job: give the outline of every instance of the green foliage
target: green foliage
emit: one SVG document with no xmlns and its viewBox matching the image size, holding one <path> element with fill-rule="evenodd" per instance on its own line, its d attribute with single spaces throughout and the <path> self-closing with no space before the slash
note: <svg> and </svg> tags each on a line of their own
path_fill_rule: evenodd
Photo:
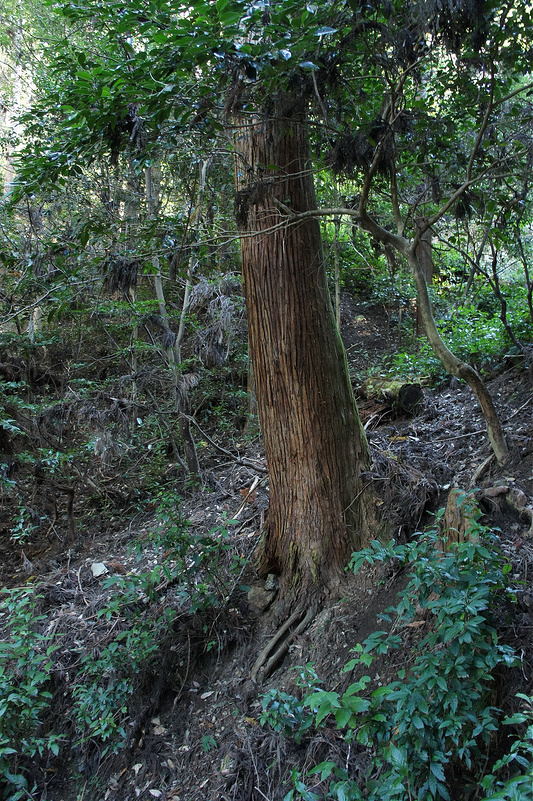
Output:
<svg viewBox="0 0 533 801">
<path fill-rule="evenodd" d="M 154 661 L 174 616 L 171 609 L 154 621 L 147 612 L 137 608 L 137 613 L 129 616 L 128 626 L 114 637 L 111 642 L 97 652 L 84 654 L 72 693 L 73 701 L 73 716 L 75 721 L 77 738 L 73 746 L 77 747 L 89 741 L 104 743 L 100 747 L 103 756 L 110 751 L 115 752 L 124 747 L 128 741 L 124 725 L 128 710 L 127 704 L 134 691 L 136 674 L 148 668 Z M 97 614 L 110 620 L 109 611 L 124 619 L 126 605 L 134 598 L 138 603 L 138 597 L 126 591 L 118 606 L 113 599 Z"/>
<path fill-rule="evenodd" d="M 206 535 L 193 535 L 181 511 L 179 498 L 169 493 L 160 496 L 156 524 L 147 541 L 137 544 L 139 558 L 143 547 L 155 548 L 162 560 L 152 570 L 113 576 L 102 583 L 109 595 L 96 613 L 96 620 L 110 632 L 93 648 L 83 641 L 75 668 L 71 669 L 69 685 L 61 688 L 54 673 L 54 652 L 61 651 L 61 639 L 41 632 L 46 617 L 36 612 L 40 597 L 33 587 L 3 591 L 0 613 L 4 634 L 0 646 L 0 775 L 10 788 L 7 799 L 14 801 L 28 796 L 27 766 L 29 758 L 35 761 L 59 755 L 60 745 L 66 757 L 66 749 L 75 748 L 80 755 L 91 745 L 97 747 L 100 757 L 116 753 L 127 745 L 131 720 L 136 716 L 131 702 L 140 684 L 139 675 L 147 672 L 157 674 L 161 657 L 170 646 L 173 620 L 179 612 L 200 613 L 227 600 L 235 574 L 242 566 L 242 560 L 230 545 L 228 531 L 231 521 L 225 521 Z M 69 719 L 61 722 L 54 718 L 53 697 L 58 690 L 69 700 Z M 206 751 L 216 747 L 213 738 L 207 738 L 203 746 Z M 209 650 L 208 630 L 205 626 L 205 648 Z"/>
<path fill-rule="evenodd" d="M 202 738 L 201 743 L 204 753 L 208 753 L 213 750 L 218 748 L 216 740 L 212 735 L 204 735 Z"/>
<path fill-rule="evenodd" d="M 439 322 L 439 329 L 446 343 L 455 355 L 481 370 L 504 358 L 513 346 L 499 318 L 470 305 L 461 307 L 454 311 L 449 318 Z M 390 361 L 391 367 L 394 372 L 403 376 L 429 375 L 436 380 L 442 380 L 447 376 L 440 362 L 434 354 L 427 340 L 424 338 L 419 341 L 419 350 L 413 353 L 397 352 Z M 524 308 L 521 319 L 526 314 Z M 517 311 L 517 317 L 521 314 Z"/>
<path fill-rule="evenodd" d="M 71 720 L 75 736 L 62 730 L 49 731 L 53 708 L 52 702 L 55 686 L 53 652 L 61 650 L 61 639 L 39 633 L 46 616 L 36 614 L 36 607 L 40 597 L 33 588 L 3 590 L 2 614 L 5 635 L 0 645 L 0 774 L 10 789 L 5 797 L 11 801 L 29 796 L 25 765 L 29 758 L 33 761 L 59 755 L 60 749 L 79 748 L 90 741 L 99 744 L 100 754 L 115 752 L 126 744 L 127 736 L 124 726 L 128 702 L 134 689 L 136 674 L 146 667 L 159 649 L 172 618 L 172 614 L 165 614 L 155 621 L 146 613 L 131 617 L 128 628 L 119 632 L 105 647 L 83 654 L 72 681 Z M 105 606 L 98 615 L 107 618 Z M 113 611 L 117 610 L 113 597 L 111 604 Z M 120 603 L 128 603 L 127 596 Z"/>
<path fill-rule="evenodd" d="M 409 668 L 399 670 L 398 679 L 369 692 L 370 675 L 363 675 L 341 694 L 316 688 L 316 682 L 311 683 L 302 701 L 272 693 L 263 700 L 263 722 L 273 722 L 275 729 L 299 738 L 310 728 L 306 708 L 313 714 L 316 727 L 332 720 L 347 740 L 372 751 L 373 769 L 379 768 L 379 776 L 357 783 L 346 770 L 333 762 L 323 763 L 310 772 L 327 785 L 326 798 L 338 799 L 394 801 L 450 799 L 447 771 L 451 765 L 467 778 L 482 775 L 491 738 L 502 723 L 500 710 L 491 705 L 491 690 L 495 669 L 515 664 L 513 649 L 499 643 L 490 611 L 509 593 L 507 575 L 509 571 L 498 550 L 495 537 L 478 522 L 473 522 L 468 542 L 448 544 L 443 552 L 438 527 L 430 530 L 408 545 L 371 543 L 371 547 L 353 555 L 350 567 L 355 571 L 364 563 L 394 559 L 410 568 L 409 581 L 397 604 L 382 616 L 392 627 L 392 632 L 376 631 L 353 649 L 354 657 L 345 667 L 345 671 L 365 670 L 378 658 L 400 647 L 403 639 L 396 632 L 405 627 L 424 626 L 423 635 L 413 644 Z M 499 792 L 510 792 L 511 787 L 524 787 L 531 774 L 531 726 L 524 739 L 514 744 L 510 755 L 495 765 L 495 773 L 512 762 L 526 771 L 502 784 Z M 294 775 L 294 789 L 286 798 L 318 799 L 305 785 L 299 773 Z M 498 780 L 485 777 L 483 789 L 492 789 Z M 289 714 L 295 707 L 302 712 L 298 718 Z M 509 719 L 503 723 L 522 722 L 524 717 Z M 496 794 L 495 798 L 519 797 Z"/>
<path fill-rule="evenodd" d="M 407 308 L 415 295 L 415 290 L 413 282 L 409 275 L 403 271 L 399 271 L 392 276 L 388 269 L 382 269 L 374 273 L 373 279 L 371 285 L 371 294 L 370 298 L 371 302 L 382 304 L 389 307 L 397 305 L 398 307 Z"/>
<path fill-rule="evenodd" d="M 32 532 L 36 527 L 33 522 L 31 513 L 22 502 L 19 503 L 18 510 L 14 517 L 13 524 L 10 530 L 11 539 L 18 544 L 22 544 L 30 537 Z"/>
<path fill-rule="evenodd" d="M 522 702 L 523 711 L 518 712 L 504 719 L 503 724 L 514 727 L 521 726 L 523 733 L 513 743 L 509 752 L 495 763 L 491 773 L 484 777 L 481 782 L 481 787 L 487 791 L 486 801 L 529 801 L 533 796 L 533 698 L 519 692 L 517 696 Z M 509 771 L 509 766 L 513 766 L 519 772 L 510 779 L 503 780 L 497 775 L 504 769 Z"/>
<path fill-rule="evenodd" d="M 226 600 L 230 587 L 222 577 L 235 575 L 242 568 L 242 559 L 235 551 L 230 541 L 229 527 L 238 521 L 225 520 L 207 534 L 198 534 L 190 530 L 188 521 L 183 517 L 179 507 L 180 499 L 171 492 L 160 494 L 157 512 L 158 526 L 151 532 L 150 541 L 162 550 L 165 556 L 162 568 L 166 580 L 175 584 L 182 604 L 192 612 L 197 612 L 211 606 L 218 606 Z"/>
<path fill-rule="evenodd" d="M 262 714 L 260 719 L 261 725 L 268 724 L 270 727 L 288 737 L 292 737 L 296 743 L 301 743 L 303 736 L 314 723 L 314 715 L 306 709 L 304 701 L 277 689 L 273 688 L 262 697 Z M 305 668 L 300 670 L 297 682 L 298 686 L 307 691 L 319 684 L 319 678 L 310 664 Z"/>
<path fill-rule="evenodd" d="M 58 755 L 63 738 L 59 733 L 46 733 L 42 725 L 49 710 L 52 697 L 50 673 L 53 667 L 52 653 L 60 647 L 48 636 L 40 632 L 45 616 L 36 614 L 36 608 L 39 597 L 32 588 L 2 590 L 1 604 L 3 628 L 3 638 L 0 642 L 0 775 L 4 782 L 5 798 L 12 801 L 28 797 L 28 783 L 20 766 L 20 760 L 42 757 L 48 754 Z"/>
<path fill-rule="evenodd" d="M 182 607 L 193 614 L 224 602 L 229 589 L 221 578 L 221 562 L 229 549 L 227 524 L 218 527 L 205 536 L 197 536 L 189 531 L 189 524 L 181 512 L 180 499 L 170 493 L 160 495 L 156 525 L 149 537 L 149 544 L 159 549 L 163 561 L 150 571 L 122 576 L 112 576 L 103 583 L 111 591 L 106 604 L 98 611 L 97 617 L 127 624 L 98 654 L 90 653 L 83 656 L 73 691 L 74 709 L 79 745 L 91 740 L 106 743 L 101 749 L 103 754 L 123 748 L 127 741 L 124 724 L 128 711 L 128 702 L 135 688 L 135 675 L 151 667 L 156 671 L 156 662 L 178 610 Z M 163 603 L 171 586 L 173 600 L 154 620 L 151 606 Z M 235 570 L 240 567 L 240 559 L 234 559 L 230 564 Z M 137 546 L 138 556 L 142 555 L 142 547 L 148 544 L 138 542 Z"/>
</svg>

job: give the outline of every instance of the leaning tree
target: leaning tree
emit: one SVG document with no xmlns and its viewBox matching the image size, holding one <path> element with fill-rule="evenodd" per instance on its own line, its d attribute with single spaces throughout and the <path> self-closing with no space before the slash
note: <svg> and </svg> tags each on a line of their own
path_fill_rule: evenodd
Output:
<svg viewBox="0 0 533 801">
<path fill-rule="evenodd" d="M 392 247 L 405 258 L 414 280 L 423 327 L 433 351 L 448 372 L 465 381 L 476 395 L 486 421 L 489 440 L 500 465 L 508 459 L 508 446 L 493 400 L 478 372 L 448 349 L 434 321 L 423 261 L 424 235 L 439 231 L 439 225 L 449 225 L 450 215 L 465 208 L 474 194 L 498 180 L 515 179 L 517 188 L 521 185 L 525 160 L 529 163 L 533 151 L 531 137 L 524 135 L 524 123 L 529 113 L 520 97 L 532 86 L 524 81 L 532 22 L 531 13 L 521 7 L 481 2 L 450 4 L 423 4 L 410 10 L 411 27 L 390 32 L 389 51 L 380 47 L 374 30 L 366 32 L 368 49 L 384 58 L 376 59 L 372 85 L 374 97 L 380 105 L 373 123 L 372 143 L 364 126 L 354 128 L 344 140 L 342 150 L 332 154 L 332 164 L 340 154 L 339 168 L 344 170 L 351 152 L 349 167 L 361 169 L 362 186 L 356 211 L 357 224 L 385 246 Z M 377 193 L 387 196 L 391 211 L 388 220 L 379 220 L 373 215 L 372 200 Z M 502 111 L 518 115 L 518 125 L 502 125 Z"/>
</svg>

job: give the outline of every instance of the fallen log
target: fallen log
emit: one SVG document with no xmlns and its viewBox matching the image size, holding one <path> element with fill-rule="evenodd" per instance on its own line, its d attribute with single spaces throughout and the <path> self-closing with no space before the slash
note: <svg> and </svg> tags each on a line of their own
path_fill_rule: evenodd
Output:
<svg viewBox="0 0 533 801">
<path fill-rule="evenodd" d="M 356 388 L 356 396 L 367 401 L 377 401 L 383 411 L 388 410 L 401 414 L 413 414 L 417 412 L 424 400 L 424 394 L 420 383 L 409 383 L 399 380 L 395 380 L 372 377 Z"/>
</svg>

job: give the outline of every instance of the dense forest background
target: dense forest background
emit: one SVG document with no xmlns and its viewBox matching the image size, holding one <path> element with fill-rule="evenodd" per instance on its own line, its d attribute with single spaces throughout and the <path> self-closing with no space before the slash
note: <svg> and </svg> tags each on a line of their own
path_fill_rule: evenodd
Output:
<svg viewBox="0 0 533 801">
<path fill-rule="evenodd" d="M 533 798 L 533 474 L 532 75 L 533 11 L 517 0 L 334 0 L 303 3 L 226 0 L 81 0 L 77 3 L 4 0 L 0 13 L 0 441 L 0 788 L 5 799 L 170 799 L 456 801 Z"/>
</svg>

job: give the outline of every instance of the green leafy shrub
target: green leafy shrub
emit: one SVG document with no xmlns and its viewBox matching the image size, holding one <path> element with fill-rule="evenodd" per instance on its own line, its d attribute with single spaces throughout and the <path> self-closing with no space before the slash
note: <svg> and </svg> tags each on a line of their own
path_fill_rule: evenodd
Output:
<svg viewBox="0 0 533 801">
<path fill-rule="evenodd" d="M 395 632 L 414 623 L 425 632 L 413 646 L 410 667 L 398 671 L 398 679 L 369 692 L 370 675 L 363 675 L 341 694 L 316 688 L 316 682 L 310 685 L 302 702 L 270 694 L 262 720 L 287 733 L 297 731 L 299 738 L 309 728 L 305 708 L 313 714 L 315 727 L 332 720 L 347 742 L 357 743 L 371 752 L 373 770 L 379 769 L 379 778 L 356 782 L 345 768 L 328 761 L 311 770 L 327 788 L 325 797 L 309 790 L 298 771 L 293 776 L 294 788 L 286 797 L 287 801 L 299 798 L 309 801 L 322 798 L 380 801 L 434 801 L 450 799 L 449 776 L 451 767 L 465 777 L 482 775 L 491 738 L 501 723 L 502 713 L 491 704 L 492 679 L 498 666 L 511 666 L 516 661 L 511 647 L 500 644 L 491 617 L 494 606 L 508 591 L 507 570 L 492 535 L 475 521 L 468 542 L 449 544 L 443 552 L 437 527 L 406 545 L 372 543 L 370 547 L 353 555 L 350 566 L 355 572 L 364 563 L 394 559 L 410 567 L 410 579 L 397 604 L 383 616 Z M 354 648 L 354 657 L 345 667 L 346 671 L 366 669 L 378 657 L 401 647 L 401 635 L 379 630 Z M 507 762 L 501 760 L 498 770 L 513 760 L 521 766 L 528 765 L 523 746 L 516 746 Z M 298 703 L 301 710 L 299 728 L 286 723 L 288 711 Z M 484 787 L 493 787 L 498 780 L 486 778 Z M 521 783 L 525 774 L 510 781 Z"/>
<path fill-rule="evenodd" d="M 484 777 L 481 782 L 481 787 L 489 792 L 485 801 L 530 801 L 533 797 L 533 698 L 521 693 L 516 696 L 521 699 L 525 710 L 506 718 L 502 723 L 513 726 L 522 725 L 525 729 L 521 737 L 517 738 L 508 753 L 502 758 L 496 762 L 491 773 Z M 510 779 L 502 780 L 498 775 L 504 768 L 508 770 L 509 765 L 516 766 L 518 773 Z"/>
<path fill-rule="evenodd" d="M 314 724 L 314 715 L 310 710 L 306 710 L 306 705 L 304 701 L 277 689 L 273 688 L 262 697 L 262 714 L 260 719 L 261 725 L 267 724 L 276 731 L 293 738 L 297 744 L 301 743 L 304 733 Z M 310 664 L 305 668 L 300 670 L 297 685 L 309 692 L 311 687 L 316 688 L 320 683 L 318 677 Z"/>
<path fill-rule="evenodd" d="M 440 324 L 439 328 L 445 342 L 456 356 L 477 367 L 481 367 L 493 359 L 502 357 L 510 346 L 509 340 L 500 320 L 470 306 L 457 309 L 448 320 Z M 411 353 L 401 352 L 394 355 L 391 361 L 391 366 L 395 372 L 405 376 L 420 375 L 428 375 L 437 381 L 445 378 L 446 372 L 426 339 L 420 339 L 419 344 L 419 351 Z"/>
<path fill-rule="evenodd" d="M 73 715 L 76 731 L 75 747 L 91 741 L 98 742 L 102 756 L 109 752 L 115 753 L 126 745 L 127 739 L 124 723 L 128 713 L 128 703 L 134 692 L 136 675 L 153 665 L 174 617 L 173 610 L 169 610 L 155 621 L 148 612 L 138 609 L 137 614 L 129 615 L 128 626 L 117 634 L 109 644 L 95 652 L 89 652 L 82 657 L 80 669 L 74 682 L 73 696 Z M 131 607 L 132 599 L 139 600 L 131 591 L 119 596 L 119 605 L 113 600 L 97 614 L 110 620 L 114 616 L 124 619 L 127 605 Z M 115 614 L 109 615 L 111 609 Z"/>
<path fill-rule="evenodd" d="M 47 733 L 43 728 L 43 721 L 48 713 L 52 696 L 50 689 L 50 674 L 53 664 L 51 654 L 60 646 L 38 630 L 46 617 L 36 614 L 36 608 L 39 597 L 31 587 L 3 590 L 0 609 L 3 620 L 3 638 L 0 642 L 0 775 L 4 783 L 4 798 L 14 801 L 29 797 L 28 784 L 23 765 L 26 760 L 47 754 L 58 755 L 62 737 L 56 733 Z"/>
<path fill-rule="evenodd" d="M 161 567 L 167 581 L 177 585 L 182 599 L 182 604 L 194 613 L 209 606 L 216 606 L 225 600 L 230 587 L 222 577 L 235 575 L 242 566 L 242 559 L 234 550 L 229 537 L 229 526 L 236 521 L 226 520 L 206 534 L 198 533 L 190 530 L 189 523 L 182 515 L 179 506 L 181 499 L 171 492 L 162 492 L 159 496 L 159 500 L 156 516 L 158 522 L 150 534 L 150 541 L 166 555 Z"/>
<path fill-rule="evenodd" d="M 228 531 L 225 525 L 213 530 L 206 536 L 197 536 L 190 531 L 188 521 L 182 514 L 179 497 L 172 493 L 161 493 L 156 522 L 148 541 L 161 551 L 162 561 L 151 570 L 137 574 L 112 576 L 104 581 L 104 587 L 112 591 L 106 603 L 97 613 L 97 617 L 128 624 L 105 647 L 83 656 L 73 691 L 73 706 L 78 746 L 91 740 L 100 743 L 101 753 L 116 752 L 126 745 L 127 737 L 124 724 L 128 714 L 128 703 L 135 689 L 135 675 L 154 666 L 177 612 L 176 605 L 193 614 L 221 603 L 228 589 L 219 576 L 220 561 L 229 547 L 227 543 Z M 174 601 L 165 600 L 168 605 L 155 619 L 151 611 L 153 604 L 160 604 L 171 587 Z M 142 554 L 143 543 L 137 543 L 138 556 Z"/>
<path fill-rule="evenodd" d="M 148 571 L 111 576 L 101 586 L 110 593 L 94 616 L 100 621 L 95 641 L 82 641 L 67 684 L 61 685 L 61 678 L 54 673 L 54 652 L 61 654 L 61 637 L 41 633 L 46 617 L 37 611 L 41 597 L 35 587 L 3 591 L 0 613 L 3 635 L 0 645 L 0 790 L 5 789 L 4 798 L 11 801 L 28 798 L 35 788 L 29 787 L 30 761 L 35 764 L 75 747 L 79 758 L 90 747 L 96 748 L 100 759 L 118 752 L 127 745 L 135 712 L 132 701 L 142 682 L 139 677 L 144 673 L 157 674 L 159 667 L 157 663 L 172 637 L 172 622 L 180 611 L 195 614 L 224 603 L 230 594 L 235 575 L 243 564 L 229 542 L 228 521 L 203 536 L 193 533 L 181 510 L 180 499 L 174 493 L 160 495 L 156 523 L 146 544 L 159 551 L 160 563 Z M 54 713 L 52 700 L 59 690 L 69 705 L 69 719 L 58 718 Z M 144 543 L 138 543 L 140 557 Z M 206 628 L 205 647 L 209 648 Z"/>
<path fill-rule="evenodd" d="M 482 371 L 516 350 L 499 317 L 491 311 L 483 310 L 473 305 L 459 307 L 446 319 L 438 321 L 438 327 L 447 345 L 455 355 Z M 390 367 L 397 374 L 407 377 L 421 375 L 428 375 L 438 381 L 444 379 L 447 374 L 425 338 L 420 338 L 417 343 L 418 350 L 410 353 L 398 351 L 390 361 Z M 508 309 L 508 319 L 517 337 L 524 341 L 531 340 L 531 329 L 524 291 L 519 286 L 512 295 L 518 302 Z"/>
<path fill-rule="evenodd" d="M 30 537 L 32 532 L 36 527 L 33 522 L 31 513 L 21 501 L 20 501 L 17 512 L 15 514 L 10 532 L 11 538 L 15 543 L 22 544 Z"/>
</svg>

